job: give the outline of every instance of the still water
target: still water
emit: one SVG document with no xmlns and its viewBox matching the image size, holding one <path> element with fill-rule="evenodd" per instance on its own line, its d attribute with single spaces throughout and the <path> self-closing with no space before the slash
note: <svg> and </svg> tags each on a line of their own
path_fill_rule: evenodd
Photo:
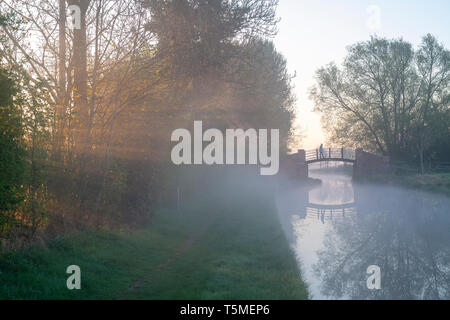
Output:
<svg viewBox="0 0 450 320">
<path fill-rule="evenodd" d="M 382 185 L 354 184 L 350 175 L 310 170 L 310 177 L 321 179 L 323 183 L 312 189 L 299 188 L 280 191 L 277 200 L 281 221 L 289 240 L 297 255 L 302 275 L 308 284 L 310 293 L 312 299 L 450 299 L 450 198 L 441 195 Z M 367 285 L 367 268 L 372 265 L 380 266 L 381 274 L 381 288 L 377 290 L 368 290 Z"/>
</svg>

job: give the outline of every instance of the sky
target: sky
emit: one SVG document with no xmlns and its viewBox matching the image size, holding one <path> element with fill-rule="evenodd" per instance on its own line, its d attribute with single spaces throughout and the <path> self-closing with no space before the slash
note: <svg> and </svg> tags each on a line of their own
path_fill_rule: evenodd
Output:
<svg viewBox="0 0 450 320">
<path fill-rule="evenodd" d="M 309 98 L 308 90 L 314 85 L 314 75 L 316 70 L 322 66 L 332 61 L 341 63 L 346 54 L 346 47 L 360 41 L 368 40 L 373 35 L 390 38 L 402 38 L 415 46 L 419 45 L 423 36 L 430 33 L 448 48 L 450 48 L 450 0 L 445 0 L 343 0 L 279 0 L 278 16 L 281 20 L 279 24 L 279 31 L 274 40 L 277 50 L 287 58 L 289 72 L 296 75 L 293 82 L 297 99 L 297 104 L 296 108 L 297 120 L 295 125 L 300 127 L 304 136 L 300 145 L 292 146 L 292 149 L 316 149 L 320 143 L 326 143 L 326 136 L 321 127 L 320 116 L 312 111 L 313 103 Z"/>
</svg>

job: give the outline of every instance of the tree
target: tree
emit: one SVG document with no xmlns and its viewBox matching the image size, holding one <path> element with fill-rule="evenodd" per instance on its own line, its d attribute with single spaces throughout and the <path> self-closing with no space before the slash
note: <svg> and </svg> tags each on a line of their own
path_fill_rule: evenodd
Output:
<svg viewBox="0 0 450 320">
<path fill-rule="evenodd" d="M 170 134 L 173 129 L 191 125 L 193 120 L 204 120 L 205 125 L 222 128 L 234 126 L 245 127 L 280 128 L 282 144 L 288 141 L 293 115 L 292 108 L 294 101 L 285 59 L 276 51 L 272 43 L 263 39 L 272 37 L 276 32 L 276 0 L 152 1 L 120 0 L 0 0 L 0 9 L 14 17 L 1 25 L 0 55 L 5 64 L 15 72 L 20 89 L 20 103 L 26 164 L 23 189 L 27 202 L 20 214 L 26 213 L 33 226 L 39 225 L 46 204 L 51 203 L 55 211 L 70 204 L 74 212 L 92 217 L 107 212 L 118 216 L 132 212 L 147 213 L 154 200 L 162 198 L 173 178 L 173 169 L 166 177 L 160 172 L 169 167 Z M 80 28 L 70 29 L 67 21 L 69 4 L 80 8 Z"/>
<path fill-rule="evenodd" d="M 88 149 L 90 134 L 89 115 L 90 113 L 88 101 L 88 66 L 87 55 L 88 51 L 87 42 L 87 33 L 86 16 L 91 0 L 68 0 L 69 5 L 77 5 L 80 9 L 80 27 L 73 30 L 73 34 L 72 59 L 71 63 L 73 71 L 73 98 L 74 104 L 73 108 L 74 118 L 75 142 L 76 151 L 82 158 Z"/>
<path fill-rule="evenodd" d="M 295 99 L 291 82 L 292 76 L 288 73 L 285 58 L 276 50 L 274 44 L 269 40 L 255 39 L 241 45 L 238 50 L 242 53 L 238 58 L 234 58 L 229 61 L 226 71 L 222 77 L 223 81 L 233 89 L 234 105 L 229 106 L 229 110 L 234 110 L 236 119 L 245 126 L 256 128 L 275 128 L 280 130 L 281 150 L 287 153 L 287 145 L 291 134 L 291 130 L 294 118 L 294 109 Z"/>
<path fill-rule="evenodd" d="M 433 140 L 442 135 L 442 131 L 435 130 L 439 128 L 439 115 L 448 112 L 450 104 L 450 51 L 446 50 L 434 37 L 429 34 L 422 39 L 423 40 L 417 55 L 417 66 L 420 82 L 420 99 L 418 102 L 417 119 L 415 137 L 415 141 L 419 157 L 421 172 L 424 173 L 424 150 Z"/>
<path fill-rule="evenodd" d="M 388 155 L 395 159 L 410 158 L 418 154 L 423 172 L 423 147 L 442 133 L 425 129 L 434 125 L 430 122 L 432 113 L 448 111 L 449 67 L 448 50 L 444 49 L 432 36 L 428 35 L 423 40 L 420 50 L 415 52 L 410 44 L 402 40 L 390 40 L 374 37 L 365 42 L 352 45 L 341 69 L 333 63 L 318 70 L 316 74 L 317 83 L 311 90 L 311 96 L 315 103 L 315 110 L 322 114 L 323 123 L 329 132 L 331 140 L 343 144 L 356 145 Z"/>
<path fill-rule="evenodd" d="M 22 139 L 24 131 L 22 120 L 22 114 L 20 109 L 14 102 L 14 97 L 18 91 L 16 85 L 8 72 L 4 69 L 0 67 L 0 164 L 1 168 L 0 173 L 0 215 L 3 215 L 5 211 L 13 210 L 23 199 L 23 194 L 22 187 L 24 175 L 25 163 L 25 152 Z"/>
<path fill-rule="evenodd" d="M 173 1 L 166 0 L 162 1 L 144 1 L 145 6 L 150 10 L 151 17 L 146 29 L 158 38 L 157 55 L 168 62 L 166 71 L 179 77 L 186 76 L 196 76 L 213 72 L 220 72 L 227 61 L 232 57 L 237 57 L 236 46 L 233 46 L 233 41 L 245 42 L 258 36 L 267 37 L 274 36 L 276 32 L 276 25 L 277 21 L 275 11 L 278 0 L 246 0 L 242 1 L 228 0 L 199 0 L 191 1 L 177 0 Z"/>
</svg>

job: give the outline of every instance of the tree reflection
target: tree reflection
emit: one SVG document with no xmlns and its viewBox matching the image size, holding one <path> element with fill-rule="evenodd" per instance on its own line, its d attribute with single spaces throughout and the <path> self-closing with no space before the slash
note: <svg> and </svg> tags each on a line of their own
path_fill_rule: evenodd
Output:
<svg viewBox="0 0 450 320">
<path fill-rule="evenodd" d="M 322 284 L 321 291 L 326 296 L 337 298 L 366 299 L 450 299 L 450 217 L 449 212 L 450 202 L 448 198 L 422 193 L 389 188 L 382 190 L 378 187 L 355 186 L 355 198 L 358 214 L 341 220 L 330 221 L 334 231 L 327 234 L 324 243 L 324 249 L 318 252 L 318 261 L 314 269 Z M 366 281 L 369 275 L 365 272 L 370 265 L 378 265 L 381 269 L 381 290 L 367 290 Z"/>
</svg>

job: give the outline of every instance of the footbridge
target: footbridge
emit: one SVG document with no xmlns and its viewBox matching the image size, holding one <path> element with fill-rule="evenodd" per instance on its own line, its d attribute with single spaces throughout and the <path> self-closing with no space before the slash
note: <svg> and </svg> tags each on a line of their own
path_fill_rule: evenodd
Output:
<svg viewBox="0 0 450 320">
<path fill-rule="evenodd" d="M 351 149 L 339 148 L 327 148 L 325 149 L 317 149 L 305 151 L 305 159 L 307 164 L 319 162 L 339 161 L 340 162 L 355 163 L 355 150 Z"/>
<path fill-rule="evenodd" d="M 310 164 L 320 162 L 340 162 L 353 164 L 353 177 L 356 178 L 366 175 L 373 174 L 386 173 L 389 168 L 389 157 L 367 152 L 360 148 L 353 149 L 347 148 L 328 148 L 308 150 L 301 149 L 296 153 L 288 155 L 281 159 L 280 168 L 285 175 L 291 178 L 308 178 L 308 168 Z"/>
</svg>

